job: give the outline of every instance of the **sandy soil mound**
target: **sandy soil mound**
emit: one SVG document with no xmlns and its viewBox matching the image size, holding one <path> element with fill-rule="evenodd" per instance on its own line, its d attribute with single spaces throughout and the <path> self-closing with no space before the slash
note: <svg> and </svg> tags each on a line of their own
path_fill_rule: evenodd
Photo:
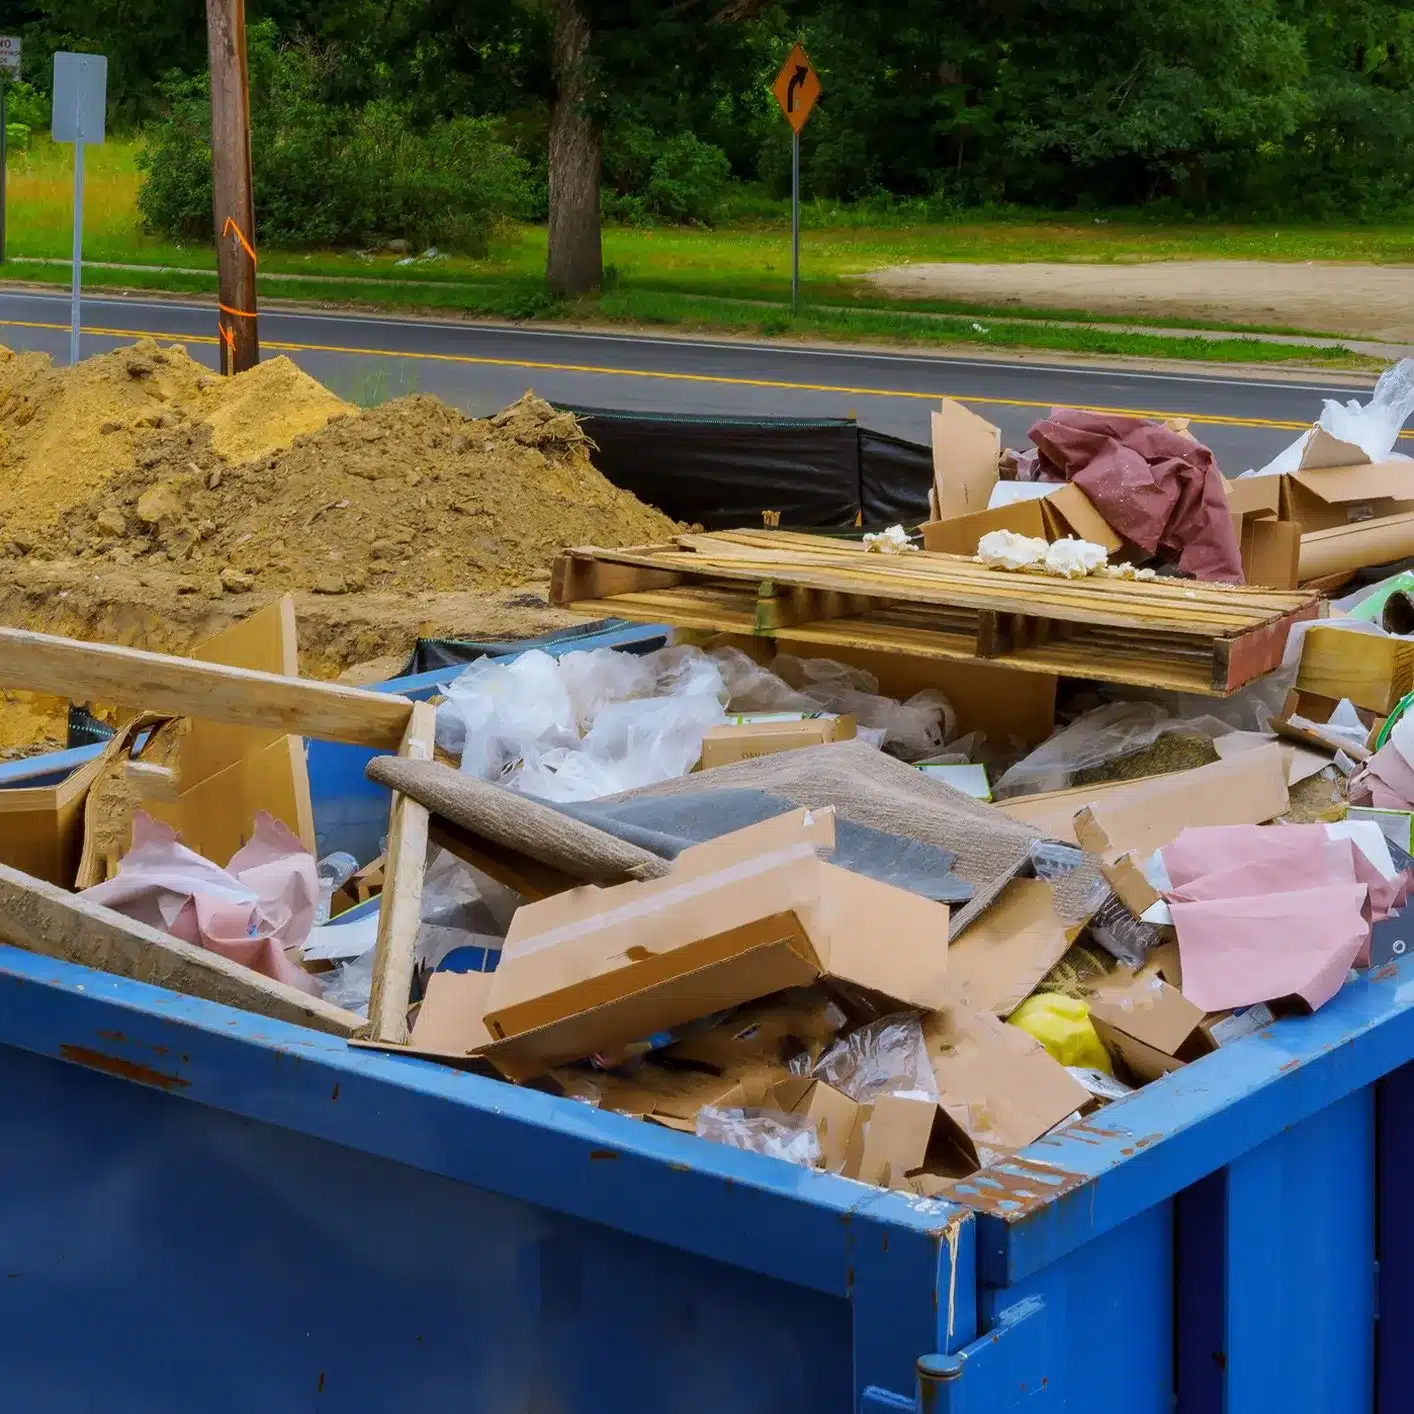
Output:
<svg viewBox="0 0 1414 1414">
<path fill-rule="evenodd" d="M 470 419 L 432 397 L 410 396 L 366 412 L 343 402 L 283 357 L 230 380 L 213 376 L 180 348 L 146 341 L 65 369 L 41 355 L 0 352 L 0 623 L 179 654 L 284 590 L 296 592 L 303 674 L 328 678 L 374 658 L 401 662 L 419 635 L 509 638 L 539 634 L 577 621 L 545 602 L 550 561 L 567 544 L 660 542 L 676 528 L 668 518 L 612 485 L 592 466 L 592 448 L 575 420 L 529 394 L 490 419 Z M 65 703 L 10 693 L 0 698 L 0 756 L 63 742 Z"/>
</svg>

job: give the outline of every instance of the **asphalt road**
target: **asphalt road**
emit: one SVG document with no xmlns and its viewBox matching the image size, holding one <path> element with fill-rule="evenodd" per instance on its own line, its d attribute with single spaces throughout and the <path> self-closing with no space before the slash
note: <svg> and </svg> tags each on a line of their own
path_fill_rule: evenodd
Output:
<svg viewBox="0 0 1414 1414">
<path fill-rule="evenodd" d="M 856 417 L 864 425 L 918 441 L 928 441 L 930 409 L 943 394 L 959 398 L 1001 426 L 1007 445 L 1024 446 L 1029 423 L 1053 405 L 1193 416 L 1195 433 L 1211 447 L 1229 475 L 1268 460 L 1319 414 L 1322 397 L 1368 396 L 1368 391 L 1335 381 L 1298 382 L 940 357 L 916 354 L 807 348 L 790 345 L 573 332 L 544 327 L 515 327 L 268 309 L 260 319 L 263 352 L 286 353 L 336 393 L 363 403 L 411 392 L 433 393 L 471 413 L 486 414 L 531 388 L 551 401 L 598 408 L 753 417 Z M 106 296 L 83 301 L 83 355 L 104 351 L 143 335 L 185 342 L 194 356 L 216 366 L 215 310 L 211 304 Z M 0 290 L 0 342 L 67 359 L 68 296 Z"/>
</svg>

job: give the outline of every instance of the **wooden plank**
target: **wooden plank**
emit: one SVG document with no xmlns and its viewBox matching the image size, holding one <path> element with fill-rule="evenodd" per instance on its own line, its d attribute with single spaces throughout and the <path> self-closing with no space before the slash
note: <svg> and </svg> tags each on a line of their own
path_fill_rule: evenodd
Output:
<svg viewBox="0 0 1414 1414">
<path fill-rule="evenodd" d="M 1297 690 L 1336 700 L 1347 698 L 1358 708 L 1386 715 L 1414 688 L 1414 642 L 1373 633 L 1322 625 L 1306 631 L 1296 683 Z"/>
<path fill-rule="evenodd" d="M 557 605 L 568 605 L 583 599 L 598 599 L 622 593 L 671 588 L 680 582 L 681 577 L 675 573 L 602 562 L 569 552 L 556 558 L 552 568 L 550 602 Z"/>
<path fill-rule="evenodd" d="M 109 645 L 87 643 L 0 626 L 0 687 L 38 691 L 72 700 L 128 703 L 169 715 L 189 716 L 387 750 L 397 749 L 409 724 L 413 704 L 403 698 L 334 684 L 302 680 Z"/>
<path fill-rule="evenodd" d="M 1258 617 L 1290 610 L 1313 597 L 1306 591 L 1251 588 L 1167 577 L 1146 581 L 1123 581 L 1100 577 L 1072 580 L 990 569 L 970 558 L 938 553 L 916 552 L 898 557 L 864 553 L 860 544 L 793 532 L 744 531 L 681 536 L 677 545 L 696 550 L 699 565 L 720 561 L 751 562 L 750 576 L 760 577 L 763 562 L 784 568 L 802 565 L 834 566 L 864 572 L 875 578 L 896 577 L 989 585 L 1010 580 L 1068 595 L 1106 597 L 1139 604 L 1169 604 L 1192 612 L 1213 608 L 1223 612 L 1256 612 Z M 674 548 L 657 546 L 618 550 L 584 550 L 606 561 L 663 567 L 670 562 L 692 573 L 692 556 L 683 556 Z"/>
<path fill-rule="evenodd" d="M 242 966 L 218 954 L 184 942 L 9 867 L 0 864 L 0 941 L 32 952 L 337 1035 L 350 1036 L 364 1025 L 362 1018 Z"/>
<path fill-rule="evenodd" d="M 410 1001 L 428 841 L 428 812 L 425 807 L 396 791 L 392 796 L 385 873 L 370 994 L 368 1035 L 371 1040 L 401 1044 L 408 1039 L 407 1013 Z M 428 703 L 416 703 L 399 754 L 411 760 L 433 760 L 436 709 Z"/>
</svg>

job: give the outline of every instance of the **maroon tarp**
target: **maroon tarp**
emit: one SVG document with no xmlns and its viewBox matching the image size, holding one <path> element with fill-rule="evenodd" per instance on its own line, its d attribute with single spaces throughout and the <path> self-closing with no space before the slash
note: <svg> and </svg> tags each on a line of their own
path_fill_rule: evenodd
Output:
<svg viewBox="0 0 1414 1414">
<path fill-rule="evenodd" d="M 1156 422 L 1057 408 L 1030 429 L 1029 436 L 1038 449 L 1037 474 L 1040 479 L 1069 480 L 1081 488 L 1114 530 L 1148 555 L 1157 555 L 1200 580 L 1243 584 L 1240 549 L 1219 470 L 1210 449 Z"/>
</svg>

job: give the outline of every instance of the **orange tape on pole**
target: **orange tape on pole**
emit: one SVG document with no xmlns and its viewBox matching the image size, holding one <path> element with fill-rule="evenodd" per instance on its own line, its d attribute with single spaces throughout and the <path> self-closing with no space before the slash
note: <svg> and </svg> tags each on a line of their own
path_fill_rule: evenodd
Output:
<svg viewBox="0 0 1414 1414">
<path fill-rule="evenodd" d="M 239 226 L 232 217 L 228 217 L 222 229 L 222 238 L 234 232 L 237 239 L 248 254 L 253 264 L 257 263 L 256 251 L 246 237 Z"/>
</svg>

